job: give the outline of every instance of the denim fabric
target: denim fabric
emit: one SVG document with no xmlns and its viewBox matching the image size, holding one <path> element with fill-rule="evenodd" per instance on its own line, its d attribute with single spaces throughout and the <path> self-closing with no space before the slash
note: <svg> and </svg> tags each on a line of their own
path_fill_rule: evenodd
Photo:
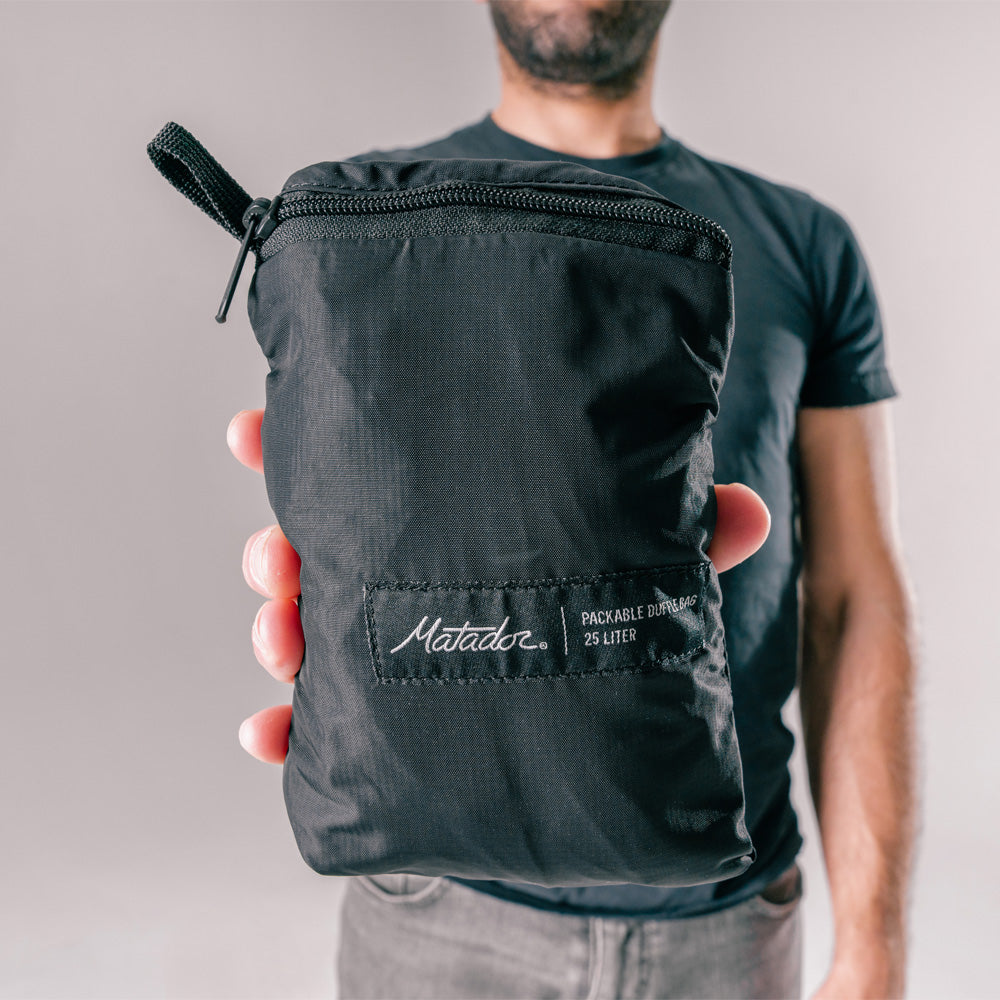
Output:
<svg viewBox="0 0 1000 1000">
<path fill-rule="evenodd" d="M 677 920 L 603 918 L 558 914 L 502 900 L 443 878 L 401 875 L 353 878 L 344 899 L 340 947 L 337 960 L 340 1000 L 446 998 L 577 998 L 591 1000 L 666 998 L 797 998 L 801 990 L 801 875 L 795 866 L 777 882 L 743 903 L 702 916 Z"/>
</svg>

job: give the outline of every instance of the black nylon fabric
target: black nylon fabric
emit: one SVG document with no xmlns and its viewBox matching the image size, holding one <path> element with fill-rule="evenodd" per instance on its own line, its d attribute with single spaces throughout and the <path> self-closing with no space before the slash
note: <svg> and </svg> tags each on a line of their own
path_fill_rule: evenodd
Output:
<svg viewBox="0 0 1000 1000">
<path fill-rule="evenodd" d="M 508 228 L 498 207 L 490 226 L 462 227 L 462 213 L 424 233 L 413 215 L 404 234 L 379 225 L 360 235 L 356 213 L 284 240 L 281 222 L 259 258 L 250 292 L 250 319 L 269 364 L 263 439 L 267 493 L 282 528 L 300 556 L 306 658 L 297 681 L 284 787 L 289 816 L 304 859 L 330 875 L 400 871 L 567 886 L 613 884 L 694 885 L 745 871 L 755 856 L 747 834 L 717 577 L 705 553 L 714 523 L 711 434 L 732 333 L 732 286 L 727 253 L 717 260 L 614 241 L 614 223 L 603 222 L 599 240 L 526 225 L 521 212 Z M 405 191 L 455 180 L 550 190 L 554 184 L 618 205 L 633 199 L 671 205 L 643 185 L 570 164 L 442 160 L 417 163 L 320 164 L 294 175 L 284 191 Z"/>
</svg>

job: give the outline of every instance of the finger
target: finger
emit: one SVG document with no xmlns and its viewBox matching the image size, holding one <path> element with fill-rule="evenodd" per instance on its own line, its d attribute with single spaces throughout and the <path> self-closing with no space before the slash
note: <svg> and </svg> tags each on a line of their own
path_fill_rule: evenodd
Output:
<svg viewBox="0 0 1000 1000">
<path fill-rule="evenodd" d="M 301 667 L 304 654 L 304 638 L 297 604 L 292 598 L 268 601 L 260 608 L 254 621 L 251 635 L 254 652 L 259 663 L 276 679 L 291 683 Z"/>
<path fill-rule="evenodd" d="M 717 517 L 715 530 L 708 553 L 718 572 L 722 573 L 745 560 L 759 549 L 768 536 L 770 528 L 770 514 L 765 503 L 752 489 L 742 484 L 716 485 Z"/>
<path fill-rule="evenodd" d="M 299 557 L 277 524 L 254 533 L 247 541 L 243 555 L 243 574 L 248 585 L 262 596 L 280 599 L 295 598 L 300 592 L 299 576 L 301 565 Z"/>
<path fill-rule="evenodd" d="M 260 711 L 249 717 L 241 724 L 238 735 L 239 741 L 244 750 L 257 759 L 267 763 L 282 764 L 287 754 L 292 709 L 292 705 L 278 705 Z"/>
<path fill-rule="evenodd" d="M 232 453 L 241 463 L 255 471 L 263 474 L 263 465 L 261 441 L 261 427 L 264 410 L 242 410 L 234 416 L 227 429 L 227 443 Z"/>
</svg>

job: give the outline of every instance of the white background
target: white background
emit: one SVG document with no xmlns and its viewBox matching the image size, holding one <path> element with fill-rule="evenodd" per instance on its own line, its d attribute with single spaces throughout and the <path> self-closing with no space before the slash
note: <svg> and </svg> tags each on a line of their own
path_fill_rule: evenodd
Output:
<svg viewBox="0 0 1000 1000">
<path fill-rule="evenodd" d="M 241 582 L 239 562 L 245 536 L 271 520 L 261 481 L 229 458 L 223 432 L 236 409 L 262 405 L 265 366 L 247 326 L 242 286 L 227 327 L 212 322 L 236 244 L 171 190 L 147 162 L 144 144 L 170 118 L 190 127 L 254 195 L 273 195 L 290 172 L 308 163 L 435 137 L 482 116 L 498 98 L 487 12 L 471 3 L 8 3 L 0 5 L 0 323 L 2 327 L 0 608 L 4 655 L 0 853 L 0 994 L 15 997 L 303 997 L 330 994 L 340 882 L 313 875 L 298 858 L 283 812 L 279 770 L 255 763 L 238 748 L 235 731 L 244 715 L 287 696 L 252 660 L 248 630 L 258 601 Z M 913 902 L 912 997 L 997 997 L 995 945 L 998 927 L 998 682 L 996 496 L 998 477 L 997 191 L 1000 6 L 983 2 L 679 2 L 665 21 L 655 107 L 666 130 L 702 152 L 806 189 L 846 213 L 865 247 L 882 300 L 896 382 L 902 522 L 922 620 L 925 823 Z M 806 987 L 818 985 L 830 954 L 831 926 L 817 838 L 799 767 L 796 790 L 806 836 Z"/>
</svg>

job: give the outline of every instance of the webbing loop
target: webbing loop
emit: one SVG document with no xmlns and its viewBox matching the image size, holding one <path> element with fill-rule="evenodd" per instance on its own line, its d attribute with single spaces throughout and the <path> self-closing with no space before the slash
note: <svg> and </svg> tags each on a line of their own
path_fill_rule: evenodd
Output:
<svg viewBox="0 0 1000 1000">
<path fill-rule="evenodd" d="M 166 180 L 237 239 L 243 239 L 245 227 L 242 218 L 253 201 L 249 195 L 190 132 L 174 122 L 168 122 L 148 145 L 147 152 L 154 165 Z"/>
</svg>

